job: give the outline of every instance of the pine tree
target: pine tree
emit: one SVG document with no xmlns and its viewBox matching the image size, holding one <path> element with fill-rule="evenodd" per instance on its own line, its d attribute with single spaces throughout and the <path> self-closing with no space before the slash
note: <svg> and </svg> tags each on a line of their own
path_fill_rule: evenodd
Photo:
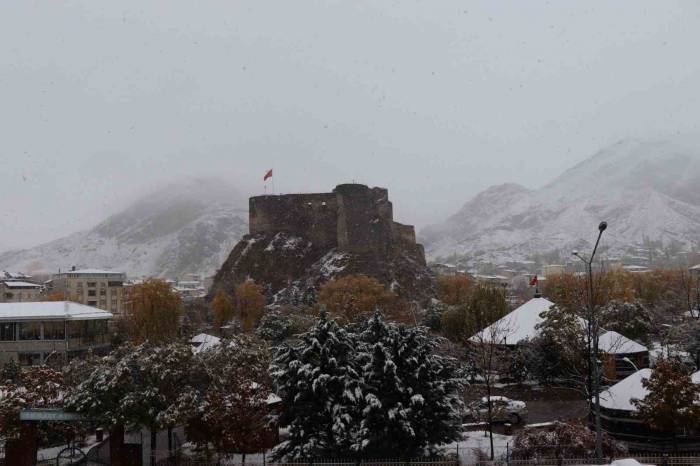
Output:
<svg viewBox="0 0 700 466">
<path fill-rule="evenodd" d="M 361 348 L 358 358 L 362 366 L 365 393 L 359 434 L 354 448 L 361 452 L 364 457 L 389 457 L 397 455 L 408 457 L 420 454 L 425 448 L 459 439 L 459 422 L 462 405 L 458 395 L 462 380 L 457 375 L 453 361 L 434 355 L 435 343 L 423 328 L 409 328 L 386 323 L 378 312 L 364 326 L 360 334 Z"/>
<path fill-rule="evenodd" d="M 325 457 L 348 457 L 353 454 L 350 448 L 355 434 L 354 430 L 358 401 L 362 396 L 354 358 L 356 341 L 351 335 L 322 313 L 317 324 L 301 337 L 301 343 L 295 346 L 285 346 L 279 349 L 273 363 L 273 376 L 282 400 L 282 412 L 279 419 L 280 426 L 289 426 L 289 439 L 273 449 L 273 458 L 306 459 Z"/>
</svg>

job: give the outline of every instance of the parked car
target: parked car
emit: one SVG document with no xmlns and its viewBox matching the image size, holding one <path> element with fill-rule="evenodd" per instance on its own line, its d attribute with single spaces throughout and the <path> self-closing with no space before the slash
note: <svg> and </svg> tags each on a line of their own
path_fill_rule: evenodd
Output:
<svg viewBox="0 0 700 466">
<path fill-rule="evenodd" d="M 500 396 L 490 396 L 491 402 L 492 418 L 493 422 L 518 424 L 524 421 L 527 415 L 527 407 L 525 402 L 517 400 L 512 400 L 506 397 Z M 488 418 L 488 397 L 483 397 L 482 399 L 469 405 L 470 418 L 475 421 L 486 421 Z"/>
</svg>

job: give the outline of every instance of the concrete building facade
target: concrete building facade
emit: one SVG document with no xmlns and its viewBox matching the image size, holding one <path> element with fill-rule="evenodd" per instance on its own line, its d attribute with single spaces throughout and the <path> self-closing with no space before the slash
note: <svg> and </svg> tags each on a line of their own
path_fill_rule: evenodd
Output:
<svg viewBox="0 0 700 466">
<path fill-rule="evenodd" d="M 77 270 L 73 269 L 67 272 L 57 274 L 52 277 L 51 292 L 56 293 L 61 293 L 66 299 L 111 312 L 116 316 L 123 316 L 125 304 L 125 292 L 124 283 L 126 279 L 126 273 L 94 269 L 85 269 Z"/>
<path fill-rule="evenodd" d="M 39 301 L 43 295 L 43 287 L 38 284 L 26 281 L 10 280 L 0 281 L 0 303 L 9 302 L 26 302 Z"/>
</svg>

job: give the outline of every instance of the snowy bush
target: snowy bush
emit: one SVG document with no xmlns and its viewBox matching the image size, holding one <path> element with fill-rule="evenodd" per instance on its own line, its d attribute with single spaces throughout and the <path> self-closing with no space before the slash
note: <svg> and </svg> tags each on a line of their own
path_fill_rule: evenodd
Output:
<svg viewBox="0 0 700 466">
<path fill-rule="evenodd" d="M 556 422 L 549 429 L 528 428 L 518 433 L 514 441 L 514 445 L 512 454 L 515 459 L 527 459 L 535 457 L 591 458 L 595 457 L 595 433 L 582 424 L 572 424 Z M 607 457 L 617 457 L 627 453 L 626 448 L 606 434 L 603 434 L 603 454 Z"/>
</svg>

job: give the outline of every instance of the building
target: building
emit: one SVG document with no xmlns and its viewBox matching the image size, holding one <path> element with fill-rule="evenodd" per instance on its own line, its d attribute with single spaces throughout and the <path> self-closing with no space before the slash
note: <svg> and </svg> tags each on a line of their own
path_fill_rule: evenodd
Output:
<svg viewBox="0 0 700 466">
<path fill-rule="evenodd" d="M 0 280 L 0 303 L 7 302 L 27 302 L 38 301 L 42 298 L 44 287 L 41 285 L 25 281 L 13 280 Z"/>
<path fill-rule="evenodd" d="M 60 293 L 66 298 L 83 304 L 112 312 L 116 316 L 123 315 L 125 304 L 125 293 L 124 282 L 126 278 L 126 273 L 95 269 L 85 269 L 77 270 L 73 269 L 67 272 L 57 274 L 52 277 L 51 288 L 52 293 Z"/>
<path fill-rule="evenodd" d="M 664 451 L 672 447 L 668 437 L 661 437 L 642 421 L 635 416 L 636 410 L 632 400 L 645 398 L 648 392 L 641 382 L 651 376 L 652 369 L 644 368 L 633 373 L 600 394 L 601 420 L 603 429 L 615 437 L 626 442 L 631 449 L 640 450 L 653 450 Z M 680 433 L 678 441 L 680 450 L 696 451 L 700 444 L 700 431 Z M 692 374 L 691 378 L 694 383 L 700 384 L 700 371 Z"/>
<path fill-rule="evenodd" d="M 189 300 L 199 298 L 203 298 L 207 295 L 207 291 L 200 281 L 196 280 L 189 280 L 185 281 L 179 281 L 175 284 L 171 285 L 172 289 L 176 293 L 184 300 Z"/>
<path fill-rule="evenodd" d="M 544 320 L 540 315 L 556 304 L 544 298 L 537 297 L 532 299 L 489 326 L 477 335 L 472 337 L 472 341 L 484 341 L 490 344 L 492 339 L 496 339 L 495 344 L 506 346 L 515 346 L 521 342 L 534 339 L 540 334 L 537 327 Z M 649 353 L 648 348 L 613 331 L 602 329 L 599 338 L 599 347 L 603 362 L 603 374 L 606 380 L 617 381 L 625 377 L 638 368 L 649 366 Z M 578 321 L 584 331 L 587 326 L 587 320 L 579 317 Z"/>
<path fill-rule="evenodd" d="M 109 349 L 110 343 L 107 327 L 107 323 L 113 316 L 110 312 L 68 301 L 48 302 L 0 303 L 0 365 L 12 359 L 24 366 L 47 364 L 61 364 L 90 350 L 100 353 Z"/>
<path fill-rule="evenodd" d="M 566 266 L 558 264 L 549 264 L 542 267 L 542 275 L 546 277 L 561 275 L 566 272 Z"/>
</svg>

